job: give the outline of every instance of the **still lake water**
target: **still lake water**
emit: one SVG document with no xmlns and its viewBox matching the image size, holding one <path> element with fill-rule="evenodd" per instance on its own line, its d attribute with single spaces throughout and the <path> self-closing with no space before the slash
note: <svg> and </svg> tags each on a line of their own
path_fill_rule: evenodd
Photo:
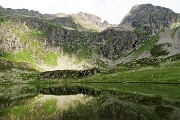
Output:
<svg viewBox="0 0 180 120">
<path fill-rule="evenodd" d="M 69 84 L 24 84 L 4 85 L 0 85 L 0 120 L 61 120 L 180 120 L 180 84 L 137 84 L 133 83 L 129 84 L 120 84 L 106 83 L 102 84 L 98 83 L 85 84 L 75 83 Z"/>
</svg>

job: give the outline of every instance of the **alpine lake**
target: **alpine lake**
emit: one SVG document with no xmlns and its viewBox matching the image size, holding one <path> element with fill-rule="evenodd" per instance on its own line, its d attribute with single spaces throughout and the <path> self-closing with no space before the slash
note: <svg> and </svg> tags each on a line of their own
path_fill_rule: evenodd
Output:
<svg viewBox="0 0 180 120">
<path fill-rule="evenodd" d="M 180 84 L 166 84 L 144 83 L 57 83 L 55 84 L 40 83 L 36 84 L 0 84 L 0 119 L 3 120 L 180 120 L 180 89 L 179 91 Z"/>
</svg>

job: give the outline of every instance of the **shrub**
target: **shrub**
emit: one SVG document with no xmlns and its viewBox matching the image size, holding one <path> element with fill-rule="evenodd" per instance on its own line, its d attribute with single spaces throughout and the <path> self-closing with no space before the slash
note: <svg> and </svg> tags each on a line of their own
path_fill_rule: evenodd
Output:
<svg viewBox="0 0 180 120">
<path fill-rule="evenodd" d="M 170 53 L 166 51 L 168 50 L 163 50 L 163 45 L 154 45 L 150 52 L 150 54 L 154 57 L 164 56 L 169 54 Z"/>
</svg>

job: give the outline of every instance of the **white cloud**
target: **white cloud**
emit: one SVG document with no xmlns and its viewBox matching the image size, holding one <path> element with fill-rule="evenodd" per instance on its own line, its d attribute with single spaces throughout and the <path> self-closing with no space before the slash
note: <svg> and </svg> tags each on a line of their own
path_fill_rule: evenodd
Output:
<svg viewBox="0 0 180 120">
<path fill-rule="evenodd" d="M 180 6 L 180 1 L 178 0 L 0 0 L 0 5 L 1 5 L 6 8 L 13 8 L 20 9 L 25 8 L 35 10 L 41 11 L 39 12 L 44 13 L 56 13 L 60 12 L 71 13 L 76 13 L 81 11 L 91 13 L 96 15 L 102 18 L 102 20 L 106 20 L 105 19 L 111 23 L 120 23 L 121 19 L 128 13 L 132 6 L 133 6 L 136 4 L 153 3 L 151 4 L 167 7 L 175 11 L 176 12 L 180 13 L 180 9 L 179 4 Z"/>
</svg>

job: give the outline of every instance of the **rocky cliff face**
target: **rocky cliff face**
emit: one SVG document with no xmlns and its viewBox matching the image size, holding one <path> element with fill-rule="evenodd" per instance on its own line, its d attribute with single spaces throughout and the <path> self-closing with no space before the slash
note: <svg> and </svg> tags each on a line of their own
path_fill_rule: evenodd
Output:
<svg viewBox="0 0 180 120">
<path fill-rule="evenodd" d="M 48 37 L 47 42 L 50 46 L 57 47 L 61 52 L 65 52 L 69 54 L 79 54 L 79 55 L 87 58 L 91 58 L 93 54 L 94 53 L 99 55 L 97 56 L 101 56 L 113 60 L 111 59 L 116 59 L 124 55 L 128 52 L 132 51 L 133 49 L 137 47 L 145 41 L 148 40 L 149 36 L 146 36 L 140 35 L 132 31 L 128 31 L 124 29 L 118 28 L 109 28 L 99 33 L 93 32 L 89 32 L 83 31 L 79 32 L 78 30 L 71 30 L 60 27 L 56 25 L 49 25 L 45 22 L 40 21 L 37 19 L 32 18 L 34 19 L 27 18 L 29 19 L 22 19 L 21 22 L 25 22 L 29 25 L 42 30 L 46 32 Z"/>
<path fill-rule="evenodd" d="M 71 27 L 76 29 L 80 29 L 80 27 L 78 27 L 78 26 L 74 21 L 72 17 L 62 17 L 60 18 L 58 17 L 51 20 L 54 22 L 62 24 L 60 25 Z M 82 27 L 81 26 L 81 28 L 82 28 Z"/>
<path fill-rule="evenodd" d="M 97 38 L 99 45 L 98 51 L 100 51 L 103 57 L 113 60 L 117 59 L 123 56 L 125 56 L 135 48 L 139 46 L 141 44 L 148 39 L 148 36 L 144 36 L 138 35 L 134 32 L 125 30 L 120 28 L 121 29 L 115 28 L 110 28 L 100 33 L 98 39 Z"/>
<path fill-rule="evenodd" d="M 124 18 L 121 22 L 119 26 L 122 26 L 136 29 L 140 29 L 148 32 L 154 34 L 154 33 L 158 33 L 161 29 L 168 28 L 174 23 L 178 21 L 179 16 L 180 15 L 167 8 L 162 7 L 158 6 L 154 6 L 151 4 L 143 4 L 141 5 L 137 5 L 133 6 L 131 10 Z"/>
</svg>

